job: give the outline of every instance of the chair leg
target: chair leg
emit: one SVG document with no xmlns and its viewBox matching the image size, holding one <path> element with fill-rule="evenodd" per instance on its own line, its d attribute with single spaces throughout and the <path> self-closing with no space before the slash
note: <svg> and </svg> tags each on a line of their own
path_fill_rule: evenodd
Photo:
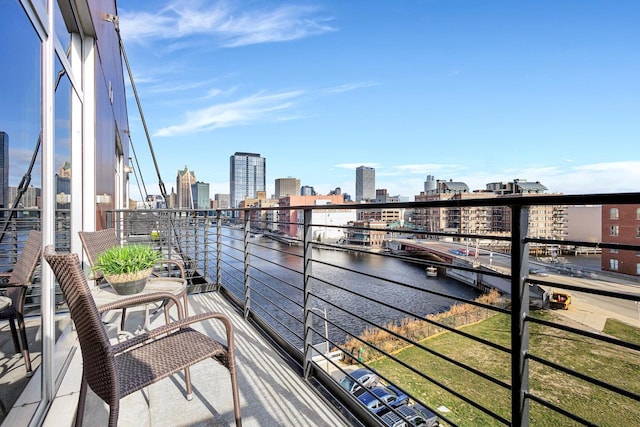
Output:
<svg viewBox="0 0 640 427">
<path fill-rule="evenodd" d="M 10 326 L 14 348 L 16 354 L 20 354 L 21 350 L 21 349 L 19 341 L 14 317 L 9 317 L 9 321 L 8 322 Z"/>
<path fill-rule="evenodd" d="M 86 380 L 84 376 L 84 371 L 83 371 L 79 396 L 78 405 L 76 413 L 75 427 L 81 427 L 83 423 L 83 419 L 87 392 L 87 384 Z"/>
<path fill-rule="evenodd" d="M 190 370 L 187 366 L 184 371 L 185 375 L 186 393 L 186 399 L 190 402 L 193 398 L 192 386 L 191 381 Z"/>
<path fill-rule="evenodd" d="M 31 377 L 33 374 L 30 356 L 28 345 L 28 341 L 27 337 L 25 324 L 23 316 L 19 315 L 17 319 L 23 345 L 22 348 L 22 353 L 27 373 L 26 374 L 27 377 Z"/>
<path fill-rule="evenodd" d="M 124 331 L 125 329 L 126 312 L 126 308 L 123 308 L 122 311 L 121 326 L 121 330 Z"/>
<path fill-rule="evenodd" d="M 242 424 L 240 410 L 240 403 L 238 389 L 236 372 L 235 371 L 235 365 L 232 365 L 229 370 L 231 381 L 233 398 L 234 406 L 234 412 L 236 427 L 241 427 Z"/>
<path fill-rule="evenodd" d="M 109 417 L 109 421 L 108 423 L 109 427 L 117 427 L 118 420 L 119 414 L 119 401 L 114 401 L 110 406 Z"/>
</svg>

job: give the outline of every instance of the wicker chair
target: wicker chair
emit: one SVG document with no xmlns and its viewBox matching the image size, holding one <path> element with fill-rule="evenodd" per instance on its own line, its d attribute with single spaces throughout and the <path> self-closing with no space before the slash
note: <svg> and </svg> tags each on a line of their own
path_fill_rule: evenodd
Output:
<svg viewBox="0 0 640 427">
<path fill-rule="evenodd" d="M 179 320 L 112 346 L 109 340 L 76 254 L 56 254 L 52 246 L 46 246 L 44 257 L 53 270 L 68 304 L 77 332 L 83 360 L 83 373 L 76 419 L 76 426 L 82 425 L 87 385 L 109 406 L 109 426 L 116 426 L 119 414 L 119 403 L 121 398 L 152 384 L 209 357 L 216 359 L 230 371 L 236 427 L 241 425 L 234 352 L 233 330 L 231 322 L 225 315 L 218 313 L 206 313 Z M 225 325 L 227 346 L 191 328 L 189 324 L 209 319 L 218 319 Z M 139 304 L 159 297 L 173 299 L 177 305 L 176 296 L 167 293 L 131 297 L 116 303 L 103 306 L 101 310 L 115 309 L 121 304 L 130 304 L 134 300 Z M 191 385 L 187 380 L 187 394 L 191 394 Z"/>
<path fill-rule="evenodd" d="M 42 248 L 42 239 L 41 232 L 33 230 L 29 232 L 28 237 L 13 269 L 10 273 L 0 273 L 0 280 L 2 280 L 0 288 L 6 288 L 5 296 L 11 298 L 12 305 L 0 312 L 0 319 L 8 319 L 11 330 L 14 346 L 16 354 L 22 353 L 28 378 L 33 375 L 24 319 L 24 306 L 26 294 L 36 267 L 40 260 Z M 15 323 L 17 319 L 22 345 L 22 350 L 21 348 Z"/>
<path fill-rule="evenodd" d="M 98 258 L 102 253 L 111 248 L 120 245 L 115 228 L 106 229 L 92 232 L 82 231 L 78 232 L 84 250 L 90 265 L 93 268 Z M 184 268 L 181 262 L 174 260 L 162 260 L 160 264 L 171 264 L 177 268 L 180 276 L 183 280 L 185 277 Z M 172 300 L 168 300 L 163 304 L 165 311 L 165 317 L 168 323 L 168 311 L 173 304 Z M 124 329 L 126 313 L 126 306 L 122 310 L 121 329 Z M 92 277 L 99 282 L 104 278 L 98 273 Z M 184 306 L 185 312 L 188 314 L 186 305 Z M 159 275 L 156 271 L 153 275 Z"/>
</svg>

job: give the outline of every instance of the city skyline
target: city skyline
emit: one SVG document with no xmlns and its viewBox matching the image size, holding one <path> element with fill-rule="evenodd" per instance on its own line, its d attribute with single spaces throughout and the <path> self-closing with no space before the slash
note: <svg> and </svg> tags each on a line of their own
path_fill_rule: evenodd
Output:
<svg viewBox="0 0 640 427">
<path fill-rule="evenodd" d="M 426 175 L 466 182 L 471 189 L 480 189 L 490 182 L 520 179 L 543 182 L 553 194 L 635 192 L 640 181 L 640 150 L 636 149 L 640 135 L 640 48 L 640 3 L 634 1 L 565 3 L 528 1 L 473 4 L 452 1 L 371 3 L 328 1 L 307 3 L 125 0 L 118 2 L 120 28 L 164 183 L 172 182 L 175 170 L 189 163 L 201 181 L 210 183 L 211 194 L 229 192 L 228 156 L 234 152 L 258 152 L 269 160 L 266 194 L 273 194 L 275 178 L 294 176 L 324 195 L 337 187 L 355 196 L 354 171 L 359 165 L 376 168 L 376 187 L 409 199 L 421 191 Z M 129 87 L 129 128 L 149 194 L 159 194 L 157 179 L 136 105 Z M 9 125 L 16 121 L 8 110 L 3 129 L 10 135 L 10 186 L 17 185 L 27 168 L 35 141 L 25 139 Z M 12 34 L 14 24 L 9 22 L 5 31 Z M 34 171 L 33 185 L 38 185 L 38 171 Z"/>
</svg>

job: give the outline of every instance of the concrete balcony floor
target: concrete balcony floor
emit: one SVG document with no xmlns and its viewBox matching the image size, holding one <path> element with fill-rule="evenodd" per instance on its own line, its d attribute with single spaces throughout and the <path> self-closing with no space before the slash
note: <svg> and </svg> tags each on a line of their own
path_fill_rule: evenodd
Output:
<svg viewBox="0 0 640 427">
<path fill-rule="evenodd" d="M 342 417 L 300 377 L 251 325 L 250 325 L 216 292 L 189 296 L 189 315 L 210 311 L 223 312 L 231 318 L 235 328 L 236 358 L 243 426 L 335 426 L 348 425 Z M 234 425 L 233 404 L 228 371 L 213 360 L 209 359 L 191 367 L 191 372 L 194 397 L 190 402 L 185 399 L 183 374 L 177 374 L 122 399 L 118 426 L 221 426 Z M 43 425 L 59 427 L 72 425 L 78 397 L 81 371 L 81 356 L 78 348 Z M 84 420 L 84 426 L 105 426 L 108 419 L 108 407 L 89 389 Z M 224 342 L 225 337 L 222 325 L 214 320 L 194 326 L 199 330 Z M 126 330 L 134 330 L 144 322 L 144 310 L 131 310 L 127 312 Z M 164 316 L 160 313 L 151 316 L 151 326 L 164 324 Z M 120 314 L 114 310 L 106 319 L 118 322 Z M 19 414 L 10 414 L 12 425 L 27 425 L 14 417 Z M 109 330 L 110 335 L 116 335 L 115 328 Z M 175 318 L 175 308 L 170 312 Z"/>
</svg>

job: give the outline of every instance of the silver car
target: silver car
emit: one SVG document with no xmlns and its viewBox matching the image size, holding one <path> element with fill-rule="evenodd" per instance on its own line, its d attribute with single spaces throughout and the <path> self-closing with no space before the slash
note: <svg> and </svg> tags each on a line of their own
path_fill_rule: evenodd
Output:
<svg viewBox="0 0 640 427">
<path fill-rule="evenodd" d="M 362 387 L 369 388 L 376 386 L 379 382 L 379 378 L 377 374 L 368 369 L 364 368 L 360 368 L 350 373 L 346 376 L 340 380 L 340 385 L 345 389 L 351 393 L 353 393 Z"/>
</svg>

